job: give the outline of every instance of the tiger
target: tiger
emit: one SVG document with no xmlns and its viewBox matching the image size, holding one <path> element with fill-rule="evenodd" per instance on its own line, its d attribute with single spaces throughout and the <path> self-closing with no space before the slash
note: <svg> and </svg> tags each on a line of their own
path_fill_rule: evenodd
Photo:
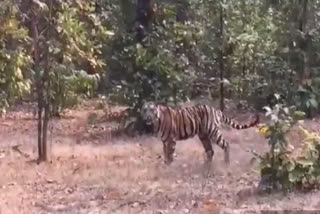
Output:
<svg viewBox="0 0 320 214">
<path fill-rule="evenodd" d="M 170 106 L 164 103 L 159 103 L 148 101 L 142 105 L 141 114 L 142 119 L 147 126 L 152 126 L 153 134 L 162 140 L 163 145 L 164 163 L 169 166 L 173 161 L 173 155 L 175 151 L 176 141 L 188 139 L 198 135 L 206 154 L 206 164 L 212 161 L 214 155 L 214 151 L 211 144 L 216 143 L 224 152 L 224 161 L 228 166 L 230 163 L 230 147 L 229 142 L 224 139 L 220 131 L 220 126 L 223 122 L 231 127 L 239 130 L 242 129 L 246 129 L 257 125 L 260 119 L 257 113 L 255 119 L 248 123 L 242 125 L 234 121 L 222 113 L 222 111 L 214 108 L 214 107 L 204 104 L 198 104 L 186 107 L 176 107 Z"/>
</svg>

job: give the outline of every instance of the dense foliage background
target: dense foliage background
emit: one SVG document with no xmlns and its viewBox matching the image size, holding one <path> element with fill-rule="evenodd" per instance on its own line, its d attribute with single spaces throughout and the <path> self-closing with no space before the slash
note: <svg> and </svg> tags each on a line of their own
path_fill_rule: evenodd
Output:
<svg viewBox="0 0 320 214">
<path fill-rule="evenodd" d="M 220 99 L 222 109 L 224 97 L 238 102 L 247 102 L 260 111 L 264 105 L 275 105 L 274 93 L 281 98 L 281 102 L 295 106 L 311 117 L 319 111 L 320 55 L 320 1 L 296 0 L 292 1 L 232 0 L 181 0 L 177 1 L 143 0 L 98 0 L 94 1 L 76 0 L 59 1 L 47 0 L 2 0 L 0 4 L 0 72 L 1 106 L 3 111 L 17 100 L 37 100 L 40 114 L 43 110 L 57 116 L 63 108 L 75 105 L 82 98 L 103 95 L 113 103 L 126 105 L 138 110 L 143 100 L 156 100 L 177 103 L 202 96 L 206 99 Z M 40 116 L 39 121 L 41 127 L 41 121 L 45 120 Z M 44 118 L 48 118 L 46 112 Z"/>
<path fill-rule="evenodd" d="M 224 83 L 223 96 L 237 100 L 246 100 L 260 108 L 270 102 L 271 94 L 280 93 L 285 101 L 293 103 L 310 114 L 318 110 L 319 80 L 319 1 L 296 0 L 291 3 L 284 1 L 221 1 L 182 0 L 173 2 L 169 1 L 136 1 L 130 0 L 112 1 L 108 0 L 86 1 L 79 0 L 67 1 L 42 1 L 38 0 L 20 1 L 3 0 L 0 4 L 0 70 L 1 104 L 4 108 L 18 98 L 24 98 L 33 92 L 36 78 L 44 71 L 48 71 L 50 78 L 50 89 L 48 93 L 56 105 L 63 107 L 75 104 L 79 96 L 95 96 L 100 93 L 105 95 L 115 102 L 132 106 L 138 105 L 142 99 L 150 99 L 177 102 L 197 97 L 202 92 L 210 90 L 210 94 L 202 93 L 211 98 L 221 98 L 220 83 Z M 148 16 L 143 16 L 143 11 L 147 12 Z"/>
</svg>

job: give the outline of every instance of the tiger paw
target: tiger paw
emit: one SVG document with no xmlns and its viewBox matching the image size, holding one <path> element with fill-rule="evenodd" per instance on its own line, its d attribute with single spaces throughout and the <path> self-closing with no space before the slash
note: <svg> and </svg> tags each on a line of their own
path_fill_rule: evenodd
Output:
<svg viewBox="0 0 320 214">
<path fill-rule="evenodd" d="M 170 165 L 173 161 L 173 158 L 165 158 L 164 162 L 166 165 Z"/>
</svg>

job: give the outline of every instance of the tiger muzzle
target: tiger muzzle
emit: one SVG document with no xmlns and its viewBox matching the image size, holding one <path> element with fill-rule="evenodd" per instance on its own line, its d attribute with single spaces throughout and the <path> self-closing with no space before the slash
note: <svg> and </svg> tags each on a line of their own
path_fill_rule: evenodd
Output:
<svg viewBox="0 0 320 214">
<path fill-rule="evenodd" d="M 153 122 L 152 117 L 150 116 L 148 116 L 145 121 L 147 125 L 151 125 Z"/>
</svg>

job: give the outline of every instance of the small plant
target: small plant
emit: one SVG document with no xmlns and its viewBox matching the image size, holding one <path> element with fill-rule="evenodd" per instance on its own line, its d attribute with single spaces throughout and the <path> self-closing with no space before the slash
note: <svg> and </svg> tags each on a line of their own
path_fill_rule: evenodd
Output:
<svg viewBox="0 0 320 214">
<path fill-rule="evenodd" d="M 265 107 L 266 112 L 266 116 L 270 118 L 269 124 L 264 124 L 260 126 L 259 131 L 268 141 L 270 147 L 270 151 L 260 158 L 261 160 L 260 164 L 261 170 L 262 184 L 267 184 L 273 188 L 291 188 L 290 183 L 288 179 L 288 171 L 290 171 L 292 167 L 292 163 L 289 157 L 288 145 L 288 141 L 286 137 L 292 126 L 296 123 L 298 115 L 303 113 L 294 112 L 294 109 L 286 107 L 280 104 L 276 104 L 272 110 L 270 107 Z"/>
<path fill-rule="evenodd" d="M 270 189 L 281 189 L 286 191 L 295 189 L 304 190 L 309 190 L 319 185 L 320 183 L 320 136 L 299 126 L 301 132 L 305 138 L 301 149 L 289 150 L 289 143 L 286 137 L 294 124 L 305 115 L 303 112 L 295 111 L 293 107 L 290 109 L 281 105 L 277 104 L 273 109 L 265 108 L 267 112 L 266 115 L 270 117 L 270 124 L 261 124 L 259 131 L 267 139 L 270 146 L 270 151 L 261 156 L 256 154 L 260 159 L 260 166 L 261 178 L 260 187 Z"/>
<path fill-rule="evenodd" d="M 292 183 L 289 179 L 289 172 L 294 169 L 294 165 L 292 159 L 290 158 L 289 143 L 286 137 L 288 133 L 292 127 L 298 120 L 304 116 L 304 112 L 295 111 L 295 107 L 287 107 L 282 104 L 276 104 L 272 109 L 269 107 L 263 107 L 266 111 L 266 116 L 269 117 L 270 121 L 268 124 L 261 124 L 259 128 L 259 132 L 267 139 L 270 147 L 270 151 L 266 153 L 262 156 L 257 155 L 260 159 L 260 166 L 261 178 L 260 187 L 265 186 L 269 188 L 276 189 L 290 189 Z"/>
</svg>

